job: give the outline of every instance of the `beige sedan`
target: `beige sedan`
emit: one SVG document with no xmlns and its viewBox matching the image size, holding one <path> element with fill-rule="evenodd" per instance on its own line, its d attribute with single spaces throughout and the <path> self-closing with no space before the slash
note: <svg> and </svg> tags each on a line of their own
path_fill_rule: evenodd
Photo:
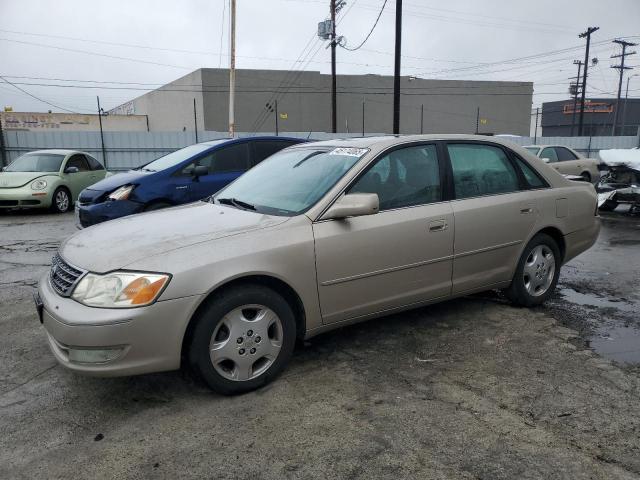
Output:
<svg viewBox="0 0 640 480">
<path fill-rule="evenodd" d="M 61 364 L 77 372 L 108 377 L 178 369 L 184 360 L 215 390 L 228 395 L 263 386 L 283 370 L 297 341 L 341 326 L 489 289 L 502 289 L 514 304 L 530 307 L 544 302 L 554 291 L 561 265 L 592 246 L 600 227 L 593 185 L 569 181 L 524 149 L 499 140 L 472 136 L 388 136 L 302 144 L 276 153 L 206 201 L 120 219 L 80 231 L 62 244 L 50 273 L 40 282 L 36 302 L 53 353 Z"/>
<path fill-rule="evenodd" d="M 523 147 L 543 160 L 563 175 L 581 176 L 585 181 L 593 183 L 597 182 L 601 176 L 598 167 L 599 161 L 594 159 L 584 157 L 579 153 L 568 147 L 557 145 L 536 145 Z"/>
</svg>

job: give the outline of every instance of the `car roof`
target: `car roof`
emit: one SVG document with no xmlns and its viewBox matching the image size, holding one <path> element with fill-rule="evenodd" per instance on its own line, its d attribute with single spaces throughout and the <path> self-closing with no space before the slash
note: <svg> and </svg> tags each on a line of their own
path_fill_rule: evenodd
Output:
<svg viewBox="0 0 640 480">
<path fill-rule="evenodd" d="M 301 138 L 282 136 L 253 136 L 249 137 L 243 137 L 233 138 L 227 137 L 198 143 L 204 145 L 209 145 L 213 146 L 228 142 L 237 142 L 253 140 L 273 140 L 284 141 L 307 142 L 308 140 Z"/>
<path fill-rule="evenodd" d="M 82 151 L 77 150 L 63 149 L 45 149 L 41 150 L 37 150 L 26 153 L 32 154 L 36 153 L 45 154 L 58 154 L 67 156 L 68 155 L 77 153 L 92 156 L 92 155 Z"/>
<path fill-rule="evenodd" d="M 500 137 L 480 135 L 458 134 L 427 134 L 425 135 L 391 135 L 364 137 L 356 137 L 339 139 L 324 140 L 289 148 L 304 148 L 309 146 L 328 147 L 347 147 L 375 149 L 376 150 L 406 143 L 435 141 L 442 140 L 475 141 L 487 143 L 494 143 L 513 148 L 515 144 L 510 140 Z"/>
</svg>

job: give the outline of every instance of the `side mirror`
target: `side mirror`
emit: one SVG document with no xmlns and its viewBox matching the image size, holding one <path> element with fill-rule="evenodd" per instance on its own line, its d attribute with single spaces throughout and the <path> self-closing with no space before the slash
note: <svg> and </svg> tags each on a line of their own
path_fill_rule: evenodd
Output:
<svg viewBox="0 0 640 480">
<path fill-rule="evenodd" d="M 373 193 L 355 193 L 345 195 L 335 202 L 322 217 L 321 220 L 332 219 L 343 219 L 347 217 L 377 214 L 379 210 L 379 199 L 377 194 Z"/>
<path fill-rule="evenodd" d="M 550 159 L 548 158 L 541 158 L 541 160 L 545 163 L 549 163 L 550 161 Z"/>
<path fill-rule="evenodd" d="M 64 173 L 69 174 L 77 173 L 80 171 L 78 167 L 70 166 L 72 167 L 67 167 L 64 171 Z"/>
<path fill-rule="evenodd" d="M 195 178 L 197 178 L 201 176 L 205 176 L 209 174 L 209 170 L 207 166 L 199 165 L 194 168 L 192 173 Z"/>
</svg>

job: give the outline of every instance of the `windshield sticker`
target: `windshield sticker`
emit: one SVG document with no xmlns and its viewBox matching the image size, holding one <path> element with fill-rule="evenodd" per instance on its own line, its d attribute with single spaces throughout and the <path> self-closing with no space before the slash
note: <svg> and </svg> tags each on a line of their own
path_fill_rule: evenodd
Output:
<svg viewBox="0 0 640 480">
<path fill-rule="evenodd" d="M 365 154 L 368 150 L 364 148 L 340 147 L 336 148 L 329 153 L 329 155 L 338 155 L 347 156 L 360 157 Z"/>
</svg>

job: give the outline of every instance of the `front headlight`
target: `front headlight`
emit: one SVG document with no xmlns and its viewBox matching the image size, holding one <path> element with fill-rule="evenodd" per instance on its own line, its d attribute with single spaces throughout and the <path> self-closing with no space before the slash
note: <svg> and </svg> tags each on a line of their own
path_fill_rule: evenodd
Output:
<svg viewBox="0 0 640 480">
<path fill-rule="evenodd" d="M 124 200 L 128 199 L 135 186 L 133 185 L 127 185 L 119 188 L 110 194 L 109 193 L 108 200 Z"/>
<path fill-rule="evenodd" d="M 31 183 L 31 189 L 34 190 L 42 190 L 46 188 L 47 187 L 47 183 L 46 180 L 36 180 Z"/>
<path fill-rule="evenodd" d="M 82 304 L 93 307 L 110 308 L 129 308 L 149 305 L 155 301 L 168 283 L 171 276 L 164 274 L 120 271 L 102 275 L 90 273 L 84 276 L 73 291 L 72 298 Z"/>
</svg>

